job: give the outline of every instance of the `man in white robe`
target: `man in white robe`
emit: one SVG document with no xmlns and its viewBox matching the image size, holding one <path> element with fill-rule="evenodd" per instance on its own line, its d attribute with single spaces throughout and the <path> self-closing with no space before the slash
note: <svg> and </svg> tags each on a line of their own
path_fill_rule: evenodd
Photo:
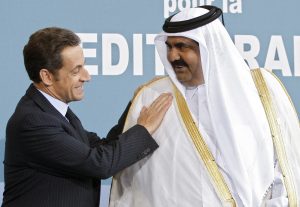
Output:
<svg viewBox="0 0 300 207">
<path fill-rule="evenodd" d="M 168 76 L 160 79 L 156 79 L 144 85 L 135 97 L 128 115 L 124 130 L 135 124 L 141 107 L 150 103 L 162 92 L 171 92 L 175 98 L 160 127 L 153 136 L 161 147 L 152 155 L 125 169 L 113 178 L 110 200 L 110 207 L 154 207 L 237 206 L 255 207 L 264 206 L 300 206 L 300 153 L 295 148 L 300 145 L 300 134 L 299 121 L 297 114 L 289 97 L 281 83 L 272 73 L 262 69 L 256 69 L 251 71 L 235 47 L 226 30 L 218 18 L 222 12 L 219 8 L 211 6 L 205 6 L 184 10 L 168 18 L 163 27 L 164 31 L 155 38 L 156 47 Z"/>
</svg>

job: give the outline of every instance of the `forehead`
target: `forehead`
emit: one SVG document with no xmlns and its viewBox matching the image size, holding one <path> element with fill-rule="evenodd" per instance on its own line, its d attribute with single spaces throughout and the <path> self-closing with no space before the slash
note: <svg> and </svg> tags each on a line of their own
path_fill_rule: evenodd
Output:
<svg viewBox="0 0 300 207">
<path fill-rule="evenodd" d="M 61 53 L 62 63 L 63 63 L 62 66 L 59 71 L 62 72 L 62 71 L 66 72 L 70 72 L 75 68 L 84 66 L 84 57 L 82 48 L 79 46 L 69 46 L 65 48 L 64 48 Z"/>
<path fill-rule="evenodd" d="M 75 59 L 83 55 L 83 51 L 81 47 L 79 46 L 69 46 L 65 48 L 64 48 L 61 53 L 62 57 L 65 59 Z"/>
<path fill-rule="evenodd" d="M 194 40 L 187 37 L 179 36 L 168 36 L 166 42 L 170 44 L 179 43 L 195 44 L 197 45 L 197 42 Z"/>
<path fill-rule="evenodd" d="M 71 47 L 67 47 L 62 51 L 61 56 L 63 60 L 64 65 L 69 63 L 70 64 L 82 64 L 82 63 L 84 60 L 83 51 L 81 47 L 79 46 L 75 46 Z"/>
</svg>

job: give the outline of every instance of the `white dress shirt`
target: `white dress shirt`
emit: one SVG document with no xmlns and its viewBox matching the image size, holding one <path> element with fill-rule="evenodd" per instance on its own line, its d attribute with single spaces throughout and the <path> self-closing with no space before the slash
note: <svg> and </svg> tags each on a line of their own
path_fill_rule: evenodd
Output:
<svg viewBox="0 0 300 207">
<path fill-rule="evenodd" d="M 51 104 L 65 117 L 67 111 L 69 106 L 65 103 L 60 100 L 57 99 L 42 91 L 38 89 Z"/>
</svg>

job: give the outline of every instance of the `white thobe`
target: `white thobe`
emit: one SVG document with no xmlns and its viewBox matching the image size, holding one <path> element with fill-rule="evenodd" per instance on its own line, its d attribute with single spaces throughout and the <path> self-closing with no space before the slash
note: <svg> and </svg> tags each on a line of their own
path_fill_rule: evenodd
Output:
<svg viewBox="0 0 300 207">
<path fill-rule="evenodd" d="M 205 88 L 205 83 L 196 87 L 187 87 L 185 91 L 186 99 L 188 105 L 193 117 L 197 124 L 202 134 L 204 133 L 209 136 L 204 136 L 206 144 L 207 144 L 212 154 L 216 159 L 217 163 L 220 165 L 222 161 L 218 156 L 221 156 L 218 152 L 218 148 L 217 141 L 214 134 L 211 122 L 210 114 L 209 113 L 206 95 Z M 270 207 L 287 207 L 288 205 L 287 193 L 284 184 L 283 178 L 276 155 L 274 155 L 274 166 L 275 176 L 274 181 L 266 193 L 263 204 L 263 206 Z M 235 198 L 239 207 L 240 199 L 237 192 L 232 192 Z M 230 179 L 225 172 L 220 169 L 222 173 L 226 180 Z M 235 187 L 230 186 L 232 191 Z"/>
</svg>

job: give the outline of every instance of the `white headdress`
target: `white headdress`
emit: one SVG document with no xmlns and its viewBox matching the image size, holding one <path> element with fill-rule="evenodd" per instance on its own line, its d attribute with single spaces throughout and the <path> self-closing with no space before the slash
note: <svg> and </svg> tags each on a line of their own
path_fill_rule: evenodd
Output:
<svg viewBox="0 0 300 207">
<path fill-rule="evenodd" d="M 202 67 L 206 88 L 207 101 L 213 129 L 217 140 L 217 145 L 226 166 L 225 172 L 230 176 L 231 187 L 239 196 L 245 206 L 259 206 L 267 189 L 272 183 L 274 175 L 274 156 L 273 147 L 268 122 L 249 69 L 247 65 L 237 50 L 225 28 L 220 21 L 217 19 L 205 25 L 187 31 L 173 32 L 163 32 L 156 37 L 155 42 L 158 52 L 166 70 L 173 82 L 185 97 L 185 88 L 177 79 L 172 67 L 167 58 L 167 48 L 165 42 L 168 36 L 180 36 L 189 38 L 198 42 L 201 56 Z M 171 18 L 169 22 L 176 22 L 190 20 L 206 14 L 210 11 L 203 8 L 190 8 L 178 13 Z"/>
</svg>

